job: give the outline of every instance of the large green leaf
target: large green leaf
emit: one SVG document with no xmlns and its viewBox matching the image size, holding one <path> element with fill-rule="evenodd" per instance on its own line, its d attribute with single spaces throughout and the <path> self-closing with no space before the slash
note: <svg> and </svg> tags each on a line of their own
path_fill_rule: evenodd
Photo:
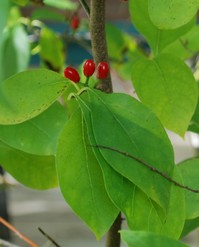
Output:
<svg viewBox="0 0 199 247">
<path fill-rule="evenodd" d="M 199 158 L 197 158 L 193 159 L 187 160 L 179 164 L 178 168 L 182 175 L 183 180 L 185 185 L 191 188 L 199 190 L 199 182 L 198 184 L 199 178 Z M 186 202 L 186 219 L 192 219 L 198 217 L 199 217 L 199 193 L 195 193 L 188 191 L 187 190 L 185 194 Z"/>
<path fill-rule="evenodd" d="M 150 198 L 131 182 L 113 169 L 106 161 L 101 154 L 99 149 L 95 147 L 97 145 L 93 131 L 93 128 L 91 120 L 91 111 L 88 100 L 88 96 L 85 92 L 81 97 L 77 96 L 76 95 L 77 99 L 85 118 L 90 142 L 92 144 L 94 152 L 102 169 L 106 189 L 110 197 L 118 208 L 125 214 L 130 229 L 139 230 L 146 230 L 164 234 L 165 235 L 178 239 L 181 234 L 184 224 L 185 214 L 184 191 L 180 189 L 173 185 L 171 191 L 168 209 L 167 207 L 166 213 L 153 201 Z"/>
<path fill-rule="evenodd" d="M 148 163 L 160 170 L 171 175 L 173 168 L 173 151 L 171 145 L 165 132 L 158 120 L 153 113 L 131 97 L 124 94 L 113 94 L 109 95 L 99 92 L 89 90 L 91 117 L 92 121 L 93 131 L 97 145 L 108 147 L 131 154 L 135 157 Z M 100 149 L 101 154 L 111 167 L 134 183 L 164 208 L 166 208 L 168 202 L 170 186 L 169 182 L 156 173 L 152 171 L 136 159 L 131 159 L 128 157 L 112 150 L 104 148 L 96 147 Z"/>
<path fill-rule="evenodd" d="M 9 78 L 3 82 L 0 86 L 0 124 L 13 124 L 20 123 L 27 120 L 32 118 L 38 115 L 45 110 L 63 93 L 66 88 L 68 84 L 68 80 L 59 74 L 49 70 L 41 69 L 36 69 L 19 73 Z"/>
<path fill-rule="evenodd" d="M 148 0 L 149 6 L 148 8 L 150 17 L 153 23 L 158 27 L 162 29 L 174 29 L 179 27 L 189 22 L 197 12 L 197 10 L 199 7 L 199 0 L 192 0 L 194 1 L 186 0 L 169 0 L 165 1 L 159 0 Z"/>
<path fill-rule="evenodd" d="M 7 28 L 3 35 L 4 39 L 3 40 L 2 48 L 3 50 L 2 54 L 3 58 L 2 71 L 3 78 L 4 80 L 13 75 L 21 71 L 25 70 L 28 66 L 30 55 L 30 50 L 28 37 L 26 32 L 21 24 L 15 24 L 13 27 Z"/>
<path fill-rule="evenodd" d="M 113 169 L 106 161 L 101 154 L 99 149 L 95 147 L 97 145 L 93 130 L 93 128 L 91 118 L 91 110 L 89 107 L 88 96 L 89 95 L 84 93 L 81 97 L 80 97 L 76 95 L 77 100 L 82 112 L 87 127 L 88 137 L 93 149 L 93 151 L 98 161 L 103 173 L 103 176 L 106 189 L 109 196 L 117 207 L 127 216 L 127 220 L 128 220 L 128 216 L 127 212 L 130 207 L 131 209 L 132 201 L 133 201 L 132 196 L 133 191 L 136 186 L 131 182 Z"/>
<path fill-rule="evenodd" d="M 136 188 L 132 192 L 131 198 L 133 198 L 130 210 L 128 213 L 129 219 L 129 223 L 130 229 L 137 230 L 143 230 L 158 233 L 178 240 L 181 235 L 182 230 L 184 226 L 185 216 L 185 206 L 184 189 L 180 188 L 173 184 L 170 195 L 169 205 L 167 210 L 166 215 L 163 213 L 161 208 L 155 203 L 145 194 Z M 180 178 L 176 169 L 175 170 L 173 179 L 182 182 Z M 129 217 L 133 215 L 132 219 Z"/>
<path fill-rule="evenodd" d="M 169 129 L 183 136 L 188 127 L 189 123 L 194 112 L 197 103 L 198 95 L 198 88 L 196 82 L 190 69 L 179 59 L 173 56 L 167 54 L 163 54 L 152 60 L 144 59 L 140 59 L 132 68 L 132 76 L 133 84 L 138 95 L 141 101 L 153 110 L 159 118 L 164 126 Z"/>
<path fill-rule="evenodd" d="M 56 102 L 40 115 L 32 119 L 17 125 L 0 125 L 0 138 L 3 142 L 12 147 L 28 153 L 39 155 L 54 155 L 56 151 L 57 140 L 62 129 L 65 124 L 67 117 L 65 109 L 57 102 Z"/>
<path fill-rule="evenodd" d="M 67 123 L 60 137 L 56 158 L 56 162 L 60 187 L 65 199 L 71 207 L 88 225 L 98 238 L 103 236 L 112 224 L 119 212 L 109 198 L 105 189 L 101 170 L 99 165 L 91 148 L 88 144 L 88 140 L 86 128 L 81 112 L 77 110 Z"/>
<path fill-rule="evenodd" d="M 148 8 L 148 0 L 130 0 L 130 12 L 132 20 L 133 23 L 138 30 L 145 36 L 154 52 L 156 55 L 162 51 L 167 45 L 171 43 L 185 33 L 193 26 L 194 22 L 194 20 L 192 20 L 187 24 L 184 26 L 174 30 L 162 30 L 156 26 L 152 23 L 149 17 Z"/>
<path fill-rule="evenodd" d="M 151 246 L 156 247 L 188 247 L 188 246 L 180 242 L 167 237 L 152 233 L 143 231 L 132 231 L 124 230 L 122 231 L 121 232 L 122 239 L 128 246 L 129 247 L 153 247 Z"/>
<path fill-rule="evenodd" d="M 56 172 L 55 165 L 55 161 L 53 156 L 39 156 L 26 153 L 12 148 L 4 143 L 0 141 L 0 163 L 6 171 L 10 173 L 13 177 L 21 183 L 25 185 L 34 189 L 43 190 L 51 188 L 59 186 L 58 185 Z"/>
</svg>

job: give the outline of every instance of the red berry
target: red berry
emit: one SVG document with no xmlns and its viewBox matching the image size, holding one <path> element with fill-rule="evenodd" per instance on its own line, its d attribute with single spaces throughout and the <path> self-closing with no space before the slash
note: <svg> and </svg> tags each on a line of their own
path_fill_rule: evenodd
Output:
<svg viewBox="0 0 199 247">
<path fill-rule="evenodd" d="M 100 62 L 97 67 L 97 78 L 102 79 L 104 79 L 108 76 L 109 72 L 109 67 L 108 63 L 103 61 L 104 62 Z"/>
<path fill-rule="evenodd" d="M 64 73 L 65 77 L 76 83 L 78 83 L 80 81 L 80 77 L 78 72 L 77 71 L 77 70 L 72 67 L 66 67 L 64 71 Z"/>
<path fill-rule="evenodd" d="M 95 70 L 95 64 L 93 60 L 89 59 L 87 60 L 86 60 L 83 67 L 83 71 L 84 75 L 88 77 L 92 76 Z"/>
<path fill-rule="evenodd" d="M 79 27 L 80 21 L 79 16 L 76 14 L 74 14 L 71 19 L 70 26 L 73 30 L 75 30 Z"/>
</svg>

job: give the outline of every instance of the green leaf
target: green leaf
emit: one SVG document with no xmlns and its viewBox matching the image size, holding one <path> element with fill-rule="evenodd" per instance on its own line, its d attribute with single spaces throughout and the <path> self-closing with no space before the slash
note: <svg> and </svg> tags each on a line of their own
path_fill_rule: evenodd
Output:
<svg viewBox="0 0 199 247">
<path fill-rule="evenodd" d="M 56 173 L 54 157 L 52 156 L 39 156 L 26 153 L 12 148 L 4 143 L 0 141 L 0 162 L 4 169 L 8 172 L 17 180 L 21 183 L 25 185 L 34 189 L 43 190 L 56 187 L 58 186 Z"/>
<path fill-rule="evenodd" d="M 64 54 L 64 49 L 62 40 L 51 30 L 45 27 L 41 29 L 39 44 L 40 46 L 40 55 L 43 60 L 47 63 L 51 65 L 54 69 L 54 70 L 59 71 L 63 66 L 65 57 Z"/>
<path fill-rule="evenodd" d="M 94 134 L 93 129 L 91 117 L 91 110 L 89 107 L 88 98 L 88 94 L 84 94 L 80 97 L 76 95 L 76 98 L 81 109 L 87 128 L 88 136 L 90 144 L 91 143 L 93 151 L 98 161 L 103 173 L 103 176 L 106 189 L 109 196 L 116 206 L 128 217 L 127 212 L 130 207 L 131 209 L 132 201 L 132 192 L 136 186 L 124 177 L 119 173 L 114 170 L 106 161 L 101 154 L 99 149 L 95 147 L 97 145 Z"/>
<path fill-rule="evenodd" d="M 137 158 L 144 161 L 160 170 L 164 171 L 168 174 L 171 174 L 173 169 L 173 151 L 171 145 L 165 132 L 158 120 L 153 113 L 131 97 L 124 94 L 114 94 L 108 95 L 100 92 L 88 90 L 90 100 L 89 107 L 91 111 L 91 115 L 93 131 L 97 145 L 108 147 L 131 154 Z M 104 148 L 96 147 L 99 148 L 100 152 L 103 157 L 111 167 L 134 183 L 164 208 L 166 208 L 169 196 L 169 192 L 170 186 L 169 182 L 164 179 L 136 160 L 122 155 L 118 152 Z"/>
<path fill-rule="evenodd" d="M 191 232 L 192 231 L 199 227 L 199 217 L 194 219 L 188 220 L 186 220 L 185 223 L 183 231 L 181 235 L 181 238 L 185 236 Z"/>
<path fill-rule="evenodd" d="M 77 4 L 69 0 L 44 0 L 44 2 L 43 0 L 44 4 L 54 7 L 61 9 L 65 9 L 72 10 L 76 9 L 77 5 Z"/>
<path fill-rule="evenodd" d="M 190 69 L 179 59 L 173 56 L 167 54 L 163 54 L 152 60 L 144 59 L 140 59 L 132 68 L 132 80 L 137 94 L 142 102 L 153 110 L 159 118 L 164 126 L 169 129 L 183 136 L 188 127 L 190 121 L 195 109 L 197 103 L 198 95 L 198 90 L 196 82 Z"/>
<path fill-rule="evenodd" d="M 199 100 L 198 98 L 198 102 L 193 116 L 192 117 L 189 127 L 189 130 L 196 133 L 199 133 Z"/>
<path fill-rule="evenodd" d="M 178 168 L 182 175 L 183 180 L 185 185 L 191 188 L 199 190 L 199 185 L 198 181 L 199 177 L 199 158 L 195 158 L 195 159 L 186 160 L 179 164 Z M 185 196 L 186 202 L 186 219 L 192 219 L 198 217 L 199 217 L 199 193 L 194 193 L 186 190 Z"/>
<path fill-rule="evenodd" d="M 32 119 L 17 125 L 0 125 L 0 140 L 12 147 L 27 153 L 38 155 L 54 155 L 56 151 L 57 140 L 62 129 L 65 124 L 67 117 L 65 109 L 56 101 L 55 103 L 40 115 Z"/>
<path fill-rule="evenodd" d="M 151 246 L 156 247 L 180 247 L 188 247 L 188 246 L 178 241 L 172 239 L 165 236 L 163 236 L 153 233 L 142 231 L 134 231 L 122 230 L 121 233 L 122 240 L 129 246 L 127 247 L 147 247 Z"/>
<path fill-rule="evenodd" d="M 57 21 L 64 22 L 65 20 L 65 16 L 59 12 L 58 12 L 53 9 L 46 9 L 40 8 L 42 9 L 35 9 L 31 14 L 31 19 L 36 20 L 34 19 L 41 20 Z"/>
<path fill-rule="evenodd" d="M 12 0 L 13 2 L 21 6 L 25 6 L 29 1 L 30 0 Z"/>
<path fill-rule="evenodd" d="M 105 189 L 101 169 L 93 153 L 88 140 L 85 123 L 82 117 L 80 110 L 77 110 L 72 116 L 67 123 L 63 131 L 59 140 L 58 149 L 56 157 L 56 162 L 60 187 L 66 201 L 76 213 L 80 217 L 85 221 L 98 238 L 102 237 L 107 231 L 113 223 L 119 212 L 118 210 L 110 200 Z"/>
<path fill-rule="evenodd" d="M 29 61 L 30 57 L 30 50 L 28 37 L 26 32 L 21 24 L 15 24 L 13 27 L 9 28 L 4 32 L 3 37 L 4 37 L 2 47 L 3 51 L 2 53 L 3 59 L 2 70 L 3 78 L 4 80 L 13 75 L 21 71 L 25 70 L 28 66 Z"/>
<path fill-rule="evenodd" d="M 3 51 L 2 47 L 3 37 L 3 31 L 5 27 L 9 14 L 10 7 L 11 5 L 10 1 L 6 0 L 1 0 L 0 14 L 1 18 L 0 25 L 0 72 L 1 70 L 0 77 L 0 84 L 3 78 L 2 70 L 3 60 L 2 51 Z"/>
<path fill-rule="evenodd" d="M 161 29 L 174 29 L 184 25 L 190 21 L 196 14 L 199 7 L 199 0 L 192 0 L 194 1 L 186 0 L 169 0 L 165 1 L 159 0 L 148 0 L 149 5 L 148 9 L 150 18 L 154 24 L 156 26 L 160 28 Z"/>
<path fill-rule="evenodd" d="M 24 121 L 28 120 L 38 115 L 45 110 L 56 101 L 56 100 L 64 91 L 68 85 L 68 81 L 64 77 L 57 73 L 53 72 L 49 70 L 41 69 L 36 69 L 19 73 L 9 78 L 3 82 L 0 86 L 0 124 L 13 124 L 20 123 Z"/>
<path fill-rule="evenodd" d="M 184 26 L 174 30 L 162 30 L 156 26 L 152 23 L 149 17 L 148 8 L 148 1 L 146 0 L 131 0 L 130 3 L 130 12 L 132 21 L 135 26 L 145 37 L 149 43 L 153 51 L 156 55 L 160 53 L 165 47 L 174 41 L 189 30 L 193 25 L 195 21 L 193 20 L 192 20 Z M 161 17 L 162 16 L 158 14 L 158 16 L 160 16 Z"/>
<path fill-rule="evenodd" d="M 181 234 L 184 225 L 185 215 L 185 206 L 184 191 L 176 186 L 172 185 L 168 208 L 166 209 L 166 213 L 153 201 L 144 193 L 140 190 L 131 182 L 113 169 L 106 161 L 101 154 L 99 149 L 97 147 L 97 143 L 93 131 L 92 119 L 91 118 L 92 114 L 90 104 L 93 100 L 89 101 L 88 95 L 89 94 L 85 93 L 80 96 L 76 96 L 77 99 L 80 106 L 85 119 L 88 131 L 89 140 L 93 147 L 94 152 L 103 172 L 104 181 L 107 192 L 109 196 L 113 201 L 118 208 L 124 213 L 127 219 L 128 224 L 131 229 L 140 230 L 142 229 L 159 233 L 178 239 Z M 179 181 L 179 175 L 175 169 L 175 176 L 172 178 Z M 107 120 L 102 116 L 103 120 L 106 122 Z"/>
<path fill-rule="evenodd" d="M 199 45 L 198 41 L 199 37 L 199 27 L 197 23 L 193 28 L 184 35 L 179 38 L 181 39 L 176 40 L 176 41 L 165 48 L 164 52 L 175 54 L 183 60 L 193 57 L 198 51 L 199 49 Z"/>
<path fill-rule="evenodd" d="M 109 23 L 107 23 L 106 26 L 106 34 L 108 50 L 109 55 L 111 58 L 112 59 L 121 60 L 122 58 L 122 52 L 125 47 L 125 43 L 124 34 L 115 26 Z"/>
<path fill-rule="evenodd" d="M 181 235 L 182 230 L 184 226 L 185 216 L 185 203 L 184 190 L 180 188 L 173 184 L 170 193 L 169 205 L 165 214 L 160 207 L 145 194 L 136 188 L 132 192 L 131 198 L 133 198 L 132 203 L 130 208 L 129 206 L 129 212 L 127 212 L 129 225 L 130 229 L 137 230 L 143 230 L 158 233 L 178 240 Z M 179 173 L 175 167 L 173 179 L 180 182 L 182 185 L 182 181 L 179 176 Z"/>
</svg>

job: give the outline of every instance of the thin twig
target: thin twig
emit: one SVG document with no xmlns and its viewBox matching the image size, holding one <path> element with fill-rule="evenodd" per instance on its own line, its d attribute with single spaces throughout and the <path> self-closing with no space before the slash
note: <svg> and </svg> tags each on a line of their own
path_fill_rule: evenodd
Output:
<svg viewBox="0 0 199 247">
<path fill-rule="evenodd" d="M 88 17 L 90 17 L 90 9 L 86 1 L 87 0 L 79 0 L 80 3 L 84 9 Z"/>
<path fill-rule="evenodd" d="M 144 161 L 134 156 L 133 155 L 123 151 L 118 150 L 115 148 L 102 145 L 92 145 L 92 147 L 94 147 L 104 149 L 110 150 L 114 152 L 116 152 L 120 154 L 130 158 L 134 160 L 135 160 L 149 169 L 154 172 L 158 174 L 167 180 L 172 183 L 176 186 L 186 190 L 190 191 L 194 193 L 199 193 L 199 191 L 198 189 L 194 189 L 187 186 L 185 186 L 179 183 L 173 179 L 168 175 L 165 173 L 160 171 L 156 168 L 152 166 Z"/>
<path fill-rule="evenodd" d="M 46 238 L 47 236 L 47 239 L 51 241 L 56 247 L 60 247 L 60 245 L 59 244 L 54 241 L 56 240 L 54 240 L 40 228 L 37 229 L 40 231 Z"/>
<path fill-rule="evenodd" d="M 0 223 L 1 223 L 13 232 L 20 238 L 25 242 L 31 246 L 34 247 L 39 247 L 39 246 L 27 237 L 21 233 L 13 226 L 11 224 L 1 217 L 0 218 Z"/>
<path fill-rule="evenodd" d="M 3 247 L 20 247 L 18 246 L 13 244 L 7 241 L 0 239 L 0 246 Z"/>
</svg>

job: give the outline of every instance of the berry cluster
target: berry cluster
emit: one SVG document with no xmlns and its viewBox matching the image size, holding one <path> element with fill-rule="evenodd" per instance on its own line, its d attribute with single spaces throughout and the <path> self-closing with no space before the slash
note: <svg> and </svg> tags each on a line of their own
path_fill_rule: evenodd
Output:
<svg viewBox="0 0 199 247">
<path fill-rule="evenodd" d="M 96 69 L 96 75 L 98 79 L 104 79 L 108 76 L 109 72 L 109 66 L 107 62 L 103 61 L 98 64 L 97 69 L 94 62 L 94 61 L 90 59 L 86 60 L 83 66 L 83 72 L 86 77 L 87 77 L 87 81 L 93 75 Z M 74 82 L 74 83 L 78 83 L 80 81 L 80 77 L 78 72 L 77 71 L 77 70 L 72 67 L 69 66 L 65 68 L 64 72 L 64 76 Z"/>
</svg>

